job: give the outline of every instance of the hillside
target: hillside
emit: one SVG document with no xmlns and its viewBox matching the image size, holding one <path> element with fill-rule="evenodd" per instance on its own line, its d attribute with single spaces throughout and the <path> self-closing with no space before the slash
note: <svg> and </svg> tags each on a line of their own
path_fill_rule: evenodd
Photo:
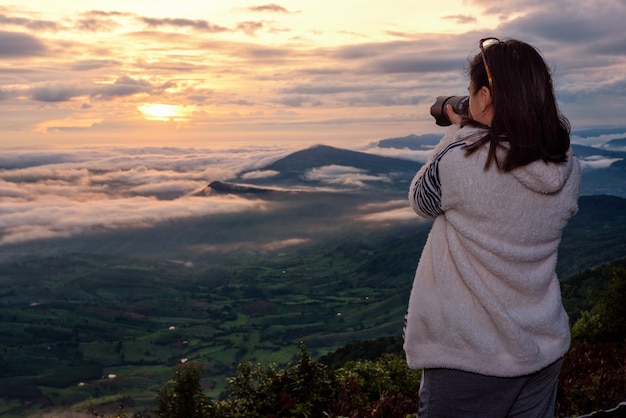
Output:
<svg viewBox="0 0 626 418">
<path fill-rule="evenodd" d="M 619 139 L 614 139 L 607 142 L 607 146 L 608 145 L 612 148 L 620 148 L 626 150 L 626 138 L 617 138 Z"/>
<path fill-rule="evenodd" d="M 562 277 L 578 273 L 587 269 L 599 266 L 609 261 L 618 259 L 626 256 L 626 199 L 614 196 L 582 196 L 579 200 L 579 213 L 572 218 L 564 230 L 561 244 L 557 270 Z M 595 256 L 602 253 L 601 257 Z"/>
<path fill-rule="evenodd" d="M 345 184 L 334 182 L 331 176 L 326 182 L 323 178 L 311 176 L 311 171 L 327 168 L 331 169 L 344 168 L 344 171 L 339 170 L 340 175 L 351 174 L 357 176 L 364 174 L 370 176 L 370 180 L 364 180 L 370 187 L 398 190 L 404 190 L 408 187 L 408 183 L 420 166 L 419 163 L 403 159 L 386 157 L 322 145 L 318 145 L 304 150 L 297 151 L 256 171 L 271 172 L 276 173 L 270 177 L 250 178 L 250 171 L 241 172 L 237 181 L 262 185 L 284 185 L 317 186 L 321 185 L 345 188 Z"/>
<path fill-rule="evenodd" d="M 400 171 L 416 171 L 416 163 L 405 160 L 394 158 L 384 157 L 366 153 L 337 148 L 323 145 L 319 145 L 307 149 L 295 152 L 265 167 L 268 170 L 275 170 L 286 176 L 300 176 L 310 169 L 327 165 L 338 165 L 355 167 L 360 169 L 367 170 L 373 174 L 388 173 L 395 170 Z"/>
<path fill-rule="evenodd" d="M 204 215 L 173 218 L 146 226 L 139 222 L 117 229 L 94 228 L 78 235 L 3 245 L 0 255 L 0 320 L 4 344 L 0 363 L 0 394 L 9 400 L 0 408 L 1 416 L 25 416 L 24 405 L 84 408 L 84 401 L 92 397 L 105 404 L 122 391 L 137 405 L 151 405 L 155 388 L 167 380 L 172 367 L 191 360 L 208 366 L 204 387 L 211 395 L 219 395 L 240 361 L 287 363 L 295 357 L 299 341 L 305 341 L 314 356 L 320 356 L 353 342 L 397 335 L 401 328 L 412 277 L 432 221 L 418 219 L 409 209 L 406 200 L 406 187 L 419 166 L 416 162 L 321 146 L 296 152 L 254 171 L 242 171 L 232 182 L 210 180 L 205 189 L 195 189 L 194 204 L 209 206 L 220 204 L 246 208 Z M 626 198 L 599 194 L 600 183 L 619 193 L 624 183 L 622 154 L 596 154 L 596 148 L 584 148 L 580 156 L 593 163 L 595 157 L 615 159 L 608 167 L 583 171 L 583 182 L 594 191 L 580 198 L 579 212 L 565 228 L 557 268 L 568 297 L 568 309 L 576 319 L 605 282 L 604 275 L 575 276 L 582 272 L 626 256 Z M 395 146 L 417 141 L 421 150 L 429 149 L 433 138 L 391 138 L 385 145 Z"/>
<path fill-rule="evenodd" d="M 167 380 L 172 367 L 184 361 L 196 361 L 209 367 L 204 384 L 208 393 L 215 395 L 224 390 L 225 378 L 233 375 L 239 361 L 287 363 L 297 354 L 298 341 L 304 341 L 317 358 L 350 342 L 397 335 L 401 329 L 413 273 L 428 230 L 428 223 L 414 230 L 390 229 L 373 234 L 338 234 L 300 251 L 250 252 L 222 254 L 220 264 L 187 263 L 182 260 L 75 254 L 0 264 L 0 319 L 5 343 L 0 361 L 0 393 L 11 400 L 0 413 L 21 409 L 22 401 L 70 406 L 90 397 L 105 400 L 122 390 L 138 405 L 153 403 L 153 389 Z M 626 221 L 623 216 L 626 199 L 606 196 L 581 198 L 579 213 L 564 236 L 559 268 L 562 277 L 626 256 Z M 602 280 L 593 285 L 586 279 L 564 281 L 572 314 L 588 308 L 586 296 L 602 285 Z"/>
</svg>

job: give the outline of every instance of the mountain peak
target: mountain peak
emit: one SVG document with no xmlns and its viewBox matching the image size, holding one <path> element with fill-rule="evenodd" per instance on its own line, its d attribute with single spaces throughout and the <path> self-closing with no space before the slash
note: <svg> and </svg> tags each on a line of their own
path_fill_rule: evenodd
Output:
<svg viewBox="0 0 626 418">
<path fill-rule="evenodd" d="M 417 162 L 403 159 L 383 156 L 362 152 L 349 150 L 326 145 L 317 145 L 294 152 L 264 167 L 255 169 L 255 171 L 273 173 L 273 176 L 248 176 L 244 173 L 240 173 L 239 182 L 260 185 L 285 187 L 322 185 L 343 188 L 348 183 L 353 187 L 359 188 L 366 183 L 371 186 L 386 189 L 405 189 L 408 183 L 420 166 Z M 335 182 L 327 177 L 336 175 L 338 166 L 344 168 L 340 168 Z M 311 178 L 310 173 L 315 170 L 320 171 Z M 349 182 L 351 175 L 356 181 Z"/>
<path fill-rule="evenodd" d="M 311 169 L 325 166 L 334 165 L 353 167 L 365 170 L 373 174 L 387 173 L 393 171 L 416 171 L 420 165 L 412 161 L 395 158 L 380 156 L 357 151 L 348 150 L 326 145 L 316 145 L 309 148 L 297 151 L 265 167 L 264 170 L 272 170 L 277 171 L 283 175 L 296 174 L 300 175 Z"/>
<path fill-rule="evenodd" d="M 194 195 L 201 196 L 205 196 L 215 194 L 261 194 L 268 193 L 274 191 L 271 189 L 245 185 L 232 183 L 220 181 L 213 181 L 206 187 Z"/>
</svg>

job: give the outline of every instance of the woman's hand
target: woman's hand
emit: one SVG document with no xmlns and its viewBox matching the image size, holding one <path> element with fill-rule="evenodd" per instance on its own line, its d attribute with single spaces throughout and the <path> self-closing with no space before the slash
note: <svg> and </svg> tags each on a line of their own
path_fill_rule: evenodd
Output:
<svg viewBox="0 0 626 418">
<path fill-rule="evenodd" d="M 451 123 L 455 125 L 459 125 L 461 124 L 462 116 L 454 111 L 453 107 L 449 104 L 448 103 L 445 110 L 448 117 Z"/>
</svg>

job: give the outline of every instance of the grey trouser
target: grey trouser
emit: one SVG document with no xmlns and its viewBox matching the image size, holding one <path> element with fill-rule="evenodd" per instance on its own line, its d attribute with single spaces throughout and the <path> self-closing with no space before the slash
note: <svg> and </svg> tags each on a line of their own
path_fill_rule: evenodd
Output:
<svg viewBox="0 0 626 418">
<path fill-rule="evenodd" d="M 449 369 L 424 369 L 419 395 L 418 418 L 491 418 L 519 417 L 528 418 L 553 418 L 556 399 L 558 377 L 562 363 L 562 358 L 534 374 L 517 377 L 496 377 Z"/>
</svg>

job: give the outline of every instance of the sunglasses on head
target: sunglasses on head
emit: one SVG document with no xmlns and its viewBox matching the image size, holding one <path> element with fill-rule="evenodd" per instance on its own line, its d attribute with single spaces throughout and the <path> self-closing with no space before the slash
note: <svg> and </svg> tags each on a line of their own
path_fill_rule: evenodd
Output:
<svg viewBox="0 0 626 418">
<path fill-rule="evenodd" d="M 481 51 L 481 54 L 484 65 L 488 79 L 489 85 L 490 90 L 493 90 L 493 82 L 492 75 L 487 62 L 485 55 L 485 49 L 492 45 L 497 44 L 501 42 L 498 38 L 492 37 L 487 37 L 489 38 L 484 38 L 480 40 L 479 46 Z"/>
</svg>

